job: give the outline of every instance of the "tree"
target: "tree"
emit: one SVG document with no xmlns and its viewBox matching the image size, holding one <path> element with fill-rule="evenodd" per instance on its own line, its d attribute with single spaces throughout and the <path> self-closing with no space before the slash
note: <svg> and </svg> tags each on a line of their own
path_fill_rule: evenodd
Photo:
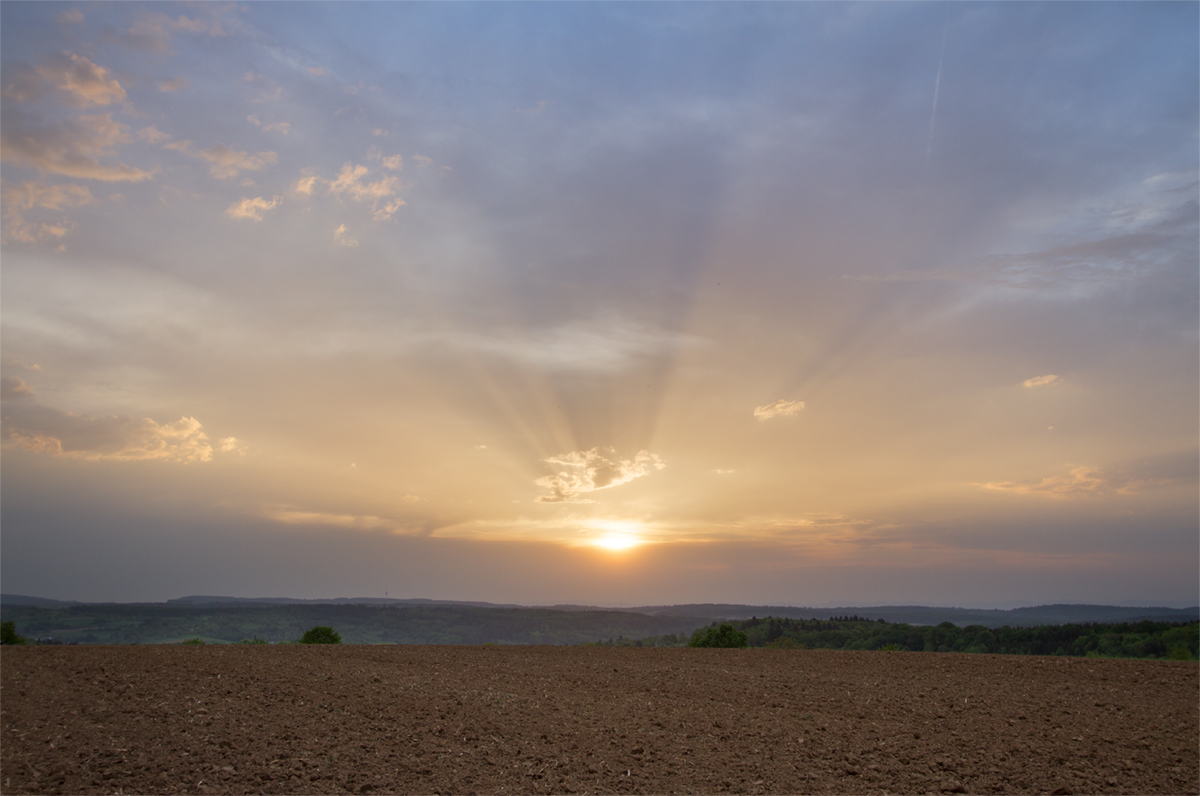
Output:
<svg viewBox="0 0 1200 796">
<path fill-rule="evenodd" d="M 6 621 L 0 624 L 0 644 L 7 645 L 18 645 L 26 643 L 26 639 L 18 635 L 15 630 L 15 623 L 12 621 Z"/>
<path fill-rule="evenodd" d="M 317 626 L 306 631 L 300 639 L 300 643 L 305 644 L 338 644 L 342 643 L 341 636 L 332 627 L 326 626 Z"/>
<path fill-rule="evenodd" d="M 730 623 L 721 623 L 723 624 L 697 629 L 693 634 L 689 643 L 690 647 L 738 648 L 748 646 L 748 636 L 745 632 L 738 630 Z"/>
</svg>

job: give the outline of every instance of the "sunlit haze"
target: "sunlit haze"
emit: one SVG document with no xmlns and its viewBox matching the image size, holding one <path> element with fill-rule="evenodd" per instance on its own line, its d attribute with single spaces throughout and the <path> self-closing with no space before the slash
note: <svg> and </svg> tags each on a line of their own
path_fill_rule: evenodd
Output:
<svg viewBox="0 0 1200 796">
<path fill-rule="evenodd" d="M 185 595 L 407 597 L 520 603 L 1014 606 L 1056 602 L 1188 606 L 1200 603 L 1200 446 L 1197 3 L 303 3 L 4 3 L 2 13 L 2 590 L 75 600 L 161 600 Z"/>
</svg>

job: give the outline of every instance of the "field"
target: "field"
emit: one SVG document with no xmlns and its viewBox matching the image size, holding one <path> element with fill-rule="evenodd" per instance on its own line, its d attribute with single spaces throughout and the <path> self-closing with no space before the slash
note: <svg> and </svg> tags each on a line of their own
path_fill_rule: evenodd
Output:
<svg viewBox="0 0 1200 796">
<path fill-rule="evenodd" d="M 474 646 L 6 646 L 0 659 L 0 778 L 4 793 L 990 793 L 1200 793 L 1200 669 L 1192 662 L 891 652 Z"/>
</svg>

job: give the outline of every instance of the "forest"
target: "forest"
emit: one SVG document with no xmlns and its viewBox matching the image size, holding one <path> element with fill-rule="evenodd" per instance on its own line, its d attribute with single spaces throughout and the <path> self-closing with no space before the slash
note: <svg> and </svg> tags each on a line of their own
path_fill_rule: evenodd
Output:
<svg viewBox="0 0 1200 796">
<path fill-rule="evenodd" d="M 1076 624 L 989 628 L 980 625 L 958 626 L 947 621 L 932 627 L 872 620 L 857 616 L 841 616 L 826 620 L 767 617 L 722 623 L 744 632 L 748 647 L 783 649 L 823 649 L 946 652 L 1197 660 L 1200 656 L 1200 623 L 1154 622 Z M 621 638 L 595 642 L 604 646 L 685 646 L 690 640 L 685 636 L 670 636 L 629 640 Z M 693 638 L 708 628 L 699 628 Z M 714 621 L 709 627 L 719 627 Z"/>
</svg>

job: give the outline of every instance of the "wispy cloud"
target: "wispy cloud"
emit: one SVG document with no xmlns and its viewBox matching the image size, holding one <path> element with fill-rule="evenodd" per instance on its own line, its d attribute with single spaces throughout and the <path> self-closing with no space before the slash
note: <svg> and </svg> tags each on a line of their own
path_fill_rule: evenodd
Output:
<svg viewBox="0 0 1200 796">
<path fill-rule="evenodd" d="M 549 490 L 549 494 L 535 498 L 538 503 L 586 503 L 595 502 L 583 496 L 594 491 L 618 486 L 651 473 L 655 469 L 661 469 L 666 466 L 659 456 L 644 450 L 640 451 L 631 459 L 617 459 L 614 449 L 597 447 L 586 451 L 575 451 L 546 459 L 546 463 L 567 468 L 554 475 L 541 477 L 534 481 L 537 485 Z"/>
<path fill-rule="evenodd" d="M 213 450 L 200 422 L 192 417 L 181 417 L 178 421 L 160 424 L 150 418 L 137 419 L 117 415 L 94 416 L 74 414 L 43 405 L 21 403 L 6 412 L 4 445 L 60 457 L 90 461 L 133 461 L 156 460 L 180 463 L 207 462 L 212 459 Z"/>
<path fill-rule="evenodd" d="M 244 171 L 257 171 L 277 162 L 278 154 L 272 151 L 265 151 L 252 155 L 245 151 L 237 151 L 226 145 L 219 143 L 205 150 L 196 150 L 192 140 L 182 140 L 168 144 L 162 148 L 178 151 L 189 156 L 209 162 L 211 175 L 217 179 L 226 179 L 234 177 Z"/>
<path fill-rule="evenodd" d="M 1127 472 L 1113 472 L 1091 466 L 1081 466 L 1070 470 L 1067 475 L 1051 476 L 1034 481 L 1014 482 L 991 482 L 976 485 L 991 490 L 1027 495 L 1043 495 L 1060 498 L 1096 495 L 1116 494 L 1127 495 L 1140 492 L 1151 486 L 1162 484 L 1174 480 L 1142 476 Z"/>
<path fill-rule="evenodd" d="M 231 6 L 213 3 L 204 8 L 208 18 L 202 16 L 190 17 L 183 15 L 173 18 L 164 13 L 158 12 L 147 13 L 140 17 L 128 30 L 117 37 L 117 41 L 130 48 L 155 52 L 161 52 L 168 49 L 173 35 L 177 33 L 197 33 L 215 37 L 229 36 L 229 31 L 220 17 L 228 18 Z"/>
<path fill-rule="evenodd" d="M 2 90 L 4 98 L 18 102 L 28 102 L 43 98 L 50 91 L 69 104 L 79 107 L 104 106 L 125 101 L 128 95 L 117 79 L 111 76 L 107 69 L 96 64 L 86 57 L 71 53 L 61 53 L 47 57 L 45 61 L 34 68 L 18 70 Z"/>
<path fill-rule="evenodd" d="M 160 92 L 172 92 L 185 89 L 190 86 L 190 82 L 186 77 L 179 76 L 168 79 L 160 80 L 157 85 Z"/>
<path fill-rule="evenodd" d="M 251 114 L 246 117 L 248 121 L 266 132 L 276 131 L 286 135 L 290 132 L 290 124 L 286 122 L 263 123 L 257 116 Z"/>
<path fill-rule="evenodd" d="M 63 237 L 66 233 L 68 221 L 60 218 L 54 223 L 28 221 L 25 216 L 26 212 L 37 208 L 59 211 L 92 203 L 94 199 L 88 187 L 71 184 L 52 185 L 36 182 L 25 182 L 15 185 L 7 182 L 3 184 L 2 197 L 4 230 L 3 234 L 5 239 L 29 242 Z"/>
<path fill-rule="evenodd" d="M 1022 384 L 1026 387 L 1035 387 L 1044 386 L 1061 382 L 1059 376 L 1052 374 L 1049 374 L 1025 380 Z"/>
<path fill-rule="evenodd" d="M 423 535 L 427 532 L 426 523 L 419 521 L 398 520 L 391 518 L 365 514 L 343 513 L 307 509 L 291 505 L 269 505 L 261 507 L 261 514 L 269 519 L 288 525 L 324 526 L 367 531 L 378 530 L 411 535 Z"/>
<path fill-rule="evenodd" d="M 6 110 L 0 129 L 0 159 L 16 165 L 32 166 L 43 172 L 75 178 L 114 182 L 119 181 L 139 182 L 153 178 L 155 171 L 149 171 L 123 164 L 104 164 L 99 160 L 113 155 L 117 145 L 131 141 L 127 126 L 113 120 L 111 115 L 84 115 L 73 119 L 51 122 L 38 122 L 18 109 Z"/>
<path fill-rule="evenodd" d="M 767 420 L 779 416 L 792 416 L 801 412 L 805 407 L 805 403 L 801 401 L 791 401 L 784 399 L 779 400 L 767 405 L 756 407 L 753 413 L 754 417 L 760 420 Z"/>
<path fill-rule="evenodd" d="M 32 397 L 35 393 L 21 378 L 17 377 L 0 376 L 0 400 L 6 401 L 15 400 L 20 400 Z"/>
<path fill-rule="evenodd" d="M 338 177 L 327 184 L 328 190 L 331 194 L 347 197 L 358 202 L 366 202 L 371 204 L 373 217 L 377 220 L 387 219 L 407 203 L 395 196 L 399 183 L 397 176 L 385 176 L 373 182 L 368 182 L 366 178 L 370 172 L 366 166 L 347 163 L 343 165 Z"/>
<path fill-rule="evenodd" d="M 282 202 L 282 197 L 274 196 L 271 200 L 267 200 L 262 197 L 250 198 L 244 198 L 227 208 L 225 212 L 230 218 L 263 221 L 263 213 L 276 207 Z"/>
</svg>

